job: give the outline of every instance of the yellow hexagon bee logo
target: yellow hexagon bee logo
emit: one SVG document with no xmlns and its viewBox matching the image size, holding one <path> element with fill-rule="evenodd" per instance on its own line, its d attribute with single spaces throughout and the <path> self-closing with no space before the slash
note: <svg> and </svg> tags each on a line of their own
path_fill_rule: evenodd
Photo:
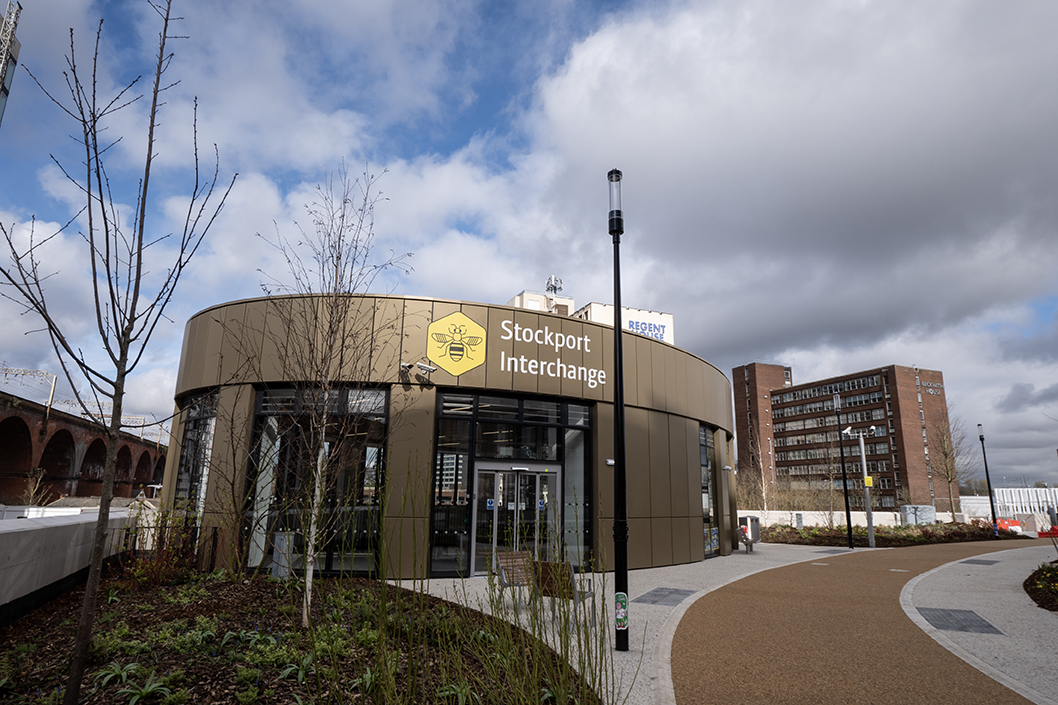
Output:
<svg viewBox="0 0 1058 705">
<path fill-rule="evenodd" d="M 427 356 L 430 361 L 453 376 L 459 376 L 481 365 L 485 361 L 486 345 L 486 332 L 484 328 L 461 312 L 456 312 L 435 321 L 428 328 L 428 346 Z"/>
</svg>

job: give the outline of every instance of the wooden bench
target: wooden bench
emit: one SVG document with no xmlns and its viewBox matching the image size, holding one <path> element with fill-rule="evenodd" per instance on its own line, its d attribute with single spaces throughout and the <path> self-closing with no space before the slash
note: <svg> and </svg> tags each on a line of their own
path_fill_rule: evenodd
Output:
<svg viewBox="0 0 1058 705">
<path fill-rule="evenodd" d="M 574 609 L 590 600 L 594 595 L 589 578 L 587 590 L 578 589 L 572 565 L 566 562 L 535 561 L 538 588 L 541 596 L 551 598 L 552 617 L 554 621 L 556 600 L 561 599 L 572 600 Z M 593 604 L 591 610 L 591 622 L 593 629 L 595 625 L 595 612 Z"/>
<path fill-rule="evenodd" d="M 520 603 L 521 589 L 526 588 L 531 599 L 535 583 L 532 552 L 527 551 L 499 551 L 495 554 L 496 564 L 496 570 L 501 590 L 510 589 L 514 592 L 514 602 L 516 614 L 520 612 Z"/>
</svg>

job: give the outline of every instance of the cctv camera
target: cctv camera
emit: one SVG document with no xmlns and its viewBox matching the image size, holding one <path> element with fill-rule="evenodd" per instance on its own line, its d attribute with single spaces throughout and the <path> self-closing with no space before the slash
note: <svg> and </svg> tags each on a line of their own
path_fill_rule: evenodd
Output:
<svg viewBox="0 0 1058 705">
<path fill-rule="evenodd" d="M 404 362 L 400 363 L 400 367 L 405 371 L 409 371 L 414 367 L 414 363 L 402 363 Z"/>
<path fill-rule="evenodd" d="M 420 362 L 416 363 L 417 367 L 423 372 L 427 373 L 431 373 L 438 368 Z"/>
<path fill-rule="evenodd" d="M 850 426 L 843 430 L 843 432 L 844 434 L 851 435 L 852 429 L 852 427 Z"/>
</svg>

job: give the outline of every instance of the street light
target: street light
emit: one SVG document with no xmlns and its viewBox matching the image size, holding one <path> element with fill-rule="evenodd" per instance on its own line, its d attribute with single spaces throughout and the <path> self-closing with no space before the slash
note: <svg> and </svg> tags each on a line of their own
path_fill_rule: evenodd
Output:
<svg viewBox="0 0 1058 705">
<path fill-rule="evenodd" d="M 851 550 L 854 548 L 848 485 L 843 442 L 839 433 L 839 444 L 843 482 L 848 546 Z M 841 424 L 841 416 L 840 412 L 841 404 L 840 395 L 836 393 L 832 396 L 839 429 Z"/>
<path fill-rule="evenodd" d="M 978 424 L 979 439 L 981 444 L 984 467 L 988 489 L 991 513 L 994 532 L 994 536 L 998 538 L 998 528 L 992 487 L 989 474 L 985 449 L 985 441 L 982 424 Z"/>
<path fill-rule="evenodd" d="M 854 432 L 851 426 L 842 431 L 844 435 L 849 435 L 850 439 L 854 435 L 858 437 L 864 484 L 867 526 L 868 530 L 868 544 L 870 548 L 875 548 L 875 537 L 873 523 L 873 511 L 871 506 L 870 493 L 870 488 L 872 484 L 872 480 L 868 474 L 865 453 L 865 446 L 864 437 L 869 433 L 872 437 L 875 433 L 875 426 L 870 426 L 869 431 L 861 429 Z"/>
<path fill-rule="evenodd" d="M 615 465 L 614 486 L 615 500 L 613 534 L 614 538 L 615 584 L 615 650 L 620 651 L 629 651 L 628 628 L 629 619 L 628 604 L 628 571 L 627 554 L 628 534 L 626 492 L 625 440 L 623 369 L 621 286 L 620 281 L 620 238 L 623 233 L 623 217 L 621 201 L 621 186 L 622 172 L 616 168 L 608 172 L 609 192 L 609 232 L 613 242 L 614 290 L 614 453 Z"/>
</svg>

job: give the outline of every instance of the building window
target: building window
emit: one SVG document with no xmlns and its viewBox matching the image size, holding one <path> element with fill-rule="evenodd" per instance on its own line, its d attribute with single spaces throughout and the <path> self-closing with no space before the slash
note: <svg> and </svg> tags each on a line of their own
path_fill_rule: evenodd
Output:
<svg viewBox="0 0 1058 705">
<path fill-rule="evenodd" d="M 218 394 L 215 390 L 189 398 L 183 410 L 185 421 L 175 488 L 175 499 L 201 516 L 205 507 L 205 495 L 208 484 L 215 424 Z"/>
<path fill-rule="evenodd" d="M 296 388 L 265 389 L 258 392 L 253 446 L 247 480 L 248 509 L 246 534 L 249 538 L 247 565 L 255 567 L 278 549 L 289 555 L 283 556 L 293 570 L 303 569 L 310 514 L 319 480 L 324 505 L 317 524 L 320 533 L 315 568 L 323 574 L 369 574 L 375 570 L 376 551 L 380 534 L 380 506 L 384 481 L 384 452 L 387 423 L 388 394 L 385 390 L 353 387 L 323 388 Z M 284 538 L 279 544 L 273 539 L 279 531 Z"/>
<path fill-rule="evenodd" d="M 699 434 L 703 523 L 703 536 L 706 556 L 714 555 L 719 552 L 719 532 L 718 528 L 714 469 L 715 447 L 715 431 L 703 425 L 699 429 Z"/>
</svg>

